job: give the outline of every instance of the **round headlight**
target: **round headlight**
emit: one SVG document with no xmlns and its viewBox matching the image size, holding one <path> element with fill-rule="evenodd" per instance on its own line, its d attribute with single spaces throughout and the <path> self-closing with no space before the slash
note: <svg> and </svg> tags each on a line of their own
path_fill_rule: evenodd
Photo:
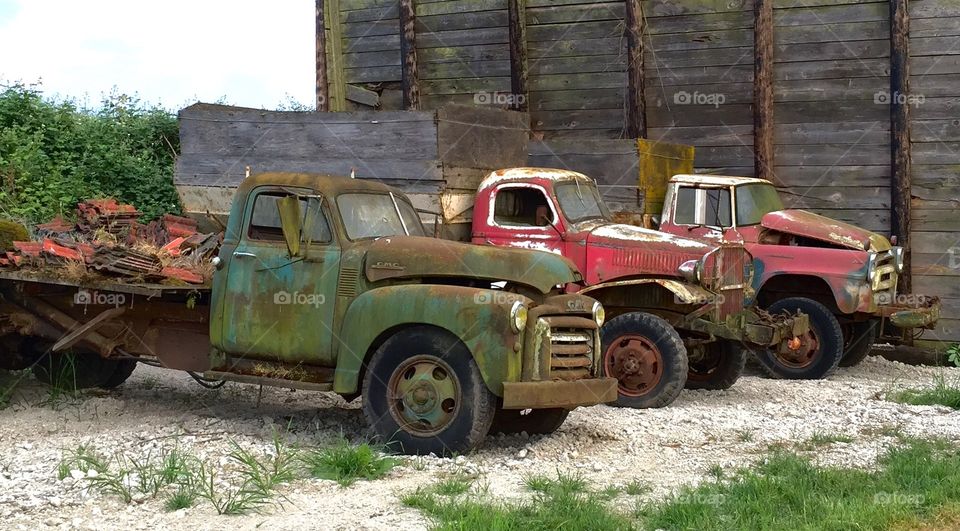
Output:
<svg viewBox="0 0 960 531">
<path fill-rule="evenodd" d="M 605 310 L 600 302 L 595 302 L 592 309 L 593 317 L 594 321 L 597 323 L 598 327 L 602 327 L 605 321 Z"/>
<path fill-rule="evenodd" d="M 511 325 L 515 333 L 518 333 L 525 328 L 528 316 L 528 309 L 519 301 L 515 301 L 511 308 L 510 317 Z"/>
<path fill-rule="evenodd" d="M 679 266 L 678 270 L 682 277 L 692 283 L 697 283 L 700 281 L 702 274 L 702 264 L 700 260 L 688 260 Z"/>
</svg>

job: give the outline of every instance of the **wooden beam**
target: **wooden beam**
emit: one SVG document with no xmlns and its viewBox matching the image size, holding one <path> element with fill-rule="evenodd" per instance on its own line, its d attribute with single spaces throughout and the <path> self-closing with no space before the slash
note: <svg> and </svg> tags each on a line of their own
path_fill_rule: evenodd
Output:
<svg viewBox="0 0 960 531">
<path fill-rule="evenodd" d="M 416 22 L 415 5 L 415 0 L 399 0 L 400 40 L 401 48 L 403 105 L 406 110 L 420 110 L 420 94 L 418 74 L 418 65 L 416 43 L 416 33 L 415 26 Z"/>
<path fill-rule="evenodd" d="M 891 233 L 897 236 L 898 245 L 902 245 L 905 251 L 904 271 L 899 280 L 899 292 L 910 293 L 912 284 L 910 262 L 911 202 L 911 173 L 912 159 L 910 133 L 909 36 L 910 21 L 908 7 L 908 0 L 890 0 L 890 85 L 891 155 Z"/>
<path fill-rule="evenodd" d="M 628 81 L 626 119 L 626 130 L 628 138 L 647 138 L 646 102 L 645 98 L 644 47 L 643 40 L 646 24 L 640 0 L 626 0 L 626 32 L 628 48 L 628 60 L 627 71 Z"/>
<path fill-rule="evenodd" d="M 335 111 L 346 111 L 346 86 L 344 74 L 344 66 L 342 40 L 342 29 L 340 7 L 340 0 L 324 0 L 324 21 L 327 33 L 325 39 L 327 51 L 328 101 L 328 110 Z"/>
<path fill-rule="evenodd" d="M 754 124 L 754 142 L 755 176 L 776 182 L 774 174 L 774 130 L 775 126 L 774 115 L 774 91 L 773 87 L 774 49 L 773 0 L 755 0 L 754 5 Z"/>
<path fill-rule="evenodd" d="M 329 91 L 327 71 L 326 30 L 324 12 L 324 4 L 325 0 L 316 0 L 315 32 L 316 44 L 316 111 L 329 111 Z"/>
<path fill-rule="evenodd" d="M 511 108 L 518 111 L 528 111 L 528 73 L 526 40 L 526 0 L 508 0 L 509 35 L 510 45 L 511 77 L 511 87 L 512 91 Z"/>
</svg>

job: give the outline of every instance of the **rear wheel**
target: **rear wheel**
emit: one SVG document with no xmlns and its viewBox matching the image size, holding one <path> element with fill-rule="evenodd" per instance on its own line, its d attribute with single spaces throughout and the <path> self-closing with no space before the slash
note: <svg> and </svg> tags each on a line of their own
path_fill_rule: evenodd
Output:
<svg viewBox="0 0 960 531">
<path fill-rule="evenodd" d="M 119 364 L 119 360 L 104 358 L 96 353 L 87 351 L 76 351 L 61 353 L 51 352 L 43 355 L 37 363 L 32 366 L 33 375 L 40 381 L 59 389 L 68 390 L 77 390 L 103 386 L 116 372 Z"/>
<path fill-rule="evenodd" d="M 684 388 L 688 374 L 687 351 L 679 335 L 668 322 L 657 316 L 640 312 L 619 315 L 602 326 L 601 332 L 604 375 L 618 379 L 618 400 L 613 404 L 620 407 L 643 408 L 663 407 L 673 402 Z"/>
<path fill-rule="evenodd" d="M 690 355 L 688 376 L 686 384 L 686 389 L 722 390 L 731 388 L 743 373 L 748 354 L 741 346 L 729 341 L 720 340 L 711 343 L 700 345 L 693 350 Z"/>
<path fill-rule="evenodd" d="M 137 366 L 137 361 L 130 359 L 123 359 L 121 360 L 117 360 L 117 366 L 113 373 L 102 383 L 98 386 L 104 389 L 113 389 L 123 384 L 133 373 Z"/>
<path fill-rule="evenodd" d="M 497 409 L 490 429 L 490 433 L 498 433 L 511 434 L 525 432 L 531 435 L 538 434 L 549 434 L 554 432 L 564 423 L 570 410 L 559 408 L 551 409 L 513 410 Z"/>
<path fill-rule="evenodd" d="M 822 304 L 810 299 L 797 297 L 778 300 L 767 309 L 772 314 L 790 313 L 795 315 L 798 311 L 808 315 L 810 323 L 810 331 L 798 340 L 778 349 L 765 349 L 757 353 L 758 360 L 767 372 L 774 377 L 790 379 L 821 379 L 832 373 L 837 367 L 843 354 L 843 335 L 839 322 L 829 309 Z"/>
<path fill-rule="evenodd" d="M 859 364 L 867 357 L 876 341 L 878 333 L 878 323 L 875 319 L 866 321 L 846 324 L 842 327 L 845 344 L 845 350 L 842 358 L 839 364 L 840 367 L 852 367 Z"/>
<path fill-rule="evenodd" d="M 393 451 L 410 454 L 433 454 L 446 456 L 470 451 L 482 441 L 490 429 L 496 407 L 496 399 L 483 382 L 480 372 L 468 349 L 454 337 L 443 331 L 427 327 L 419 327 L 401 331 L 386 341 L 375 353 L 368 364 L 362 390 L 364 414 L 376 435 Z"/>
</svg>

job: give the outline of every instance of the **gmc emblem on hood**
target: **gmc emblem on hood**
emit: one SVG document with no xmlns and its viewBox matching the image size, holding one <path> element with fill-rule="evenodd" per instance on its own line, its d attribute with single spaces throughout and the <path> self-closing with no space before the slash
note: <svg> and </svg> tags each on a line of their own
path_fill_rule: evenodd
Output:
<svg viewBox="0 0 960 531">
<path fill-rule="evenodd" d="M 402 264 L 394 262 L 383 262 L 382 261 L 369 266 L 373 269 L 398 270 L 403 270 L 406 268 Z"/>
<path fill-rule="evenodd" d="M 582 312 L 586 311 L 586 307 L 581 299 L 572 299 L 567 302 L 567 311 L 572 312 Z"/>
</svg>

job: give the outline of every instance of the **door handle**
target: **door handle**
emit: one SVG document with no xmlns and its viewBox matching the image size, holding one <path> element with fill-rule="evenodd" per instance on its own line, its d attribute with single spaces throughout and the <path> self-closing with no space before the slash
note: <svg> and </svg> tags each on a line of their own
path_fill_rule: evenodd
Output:
<svg viewBox="0 0 960 531">
<path fill-rule="evenodd" d="M 233 254 L 233 257 L 238 258 L 257 258 L 257 255 L 252 253 L 246 252 L 235 251 Z"/>
</svg>

